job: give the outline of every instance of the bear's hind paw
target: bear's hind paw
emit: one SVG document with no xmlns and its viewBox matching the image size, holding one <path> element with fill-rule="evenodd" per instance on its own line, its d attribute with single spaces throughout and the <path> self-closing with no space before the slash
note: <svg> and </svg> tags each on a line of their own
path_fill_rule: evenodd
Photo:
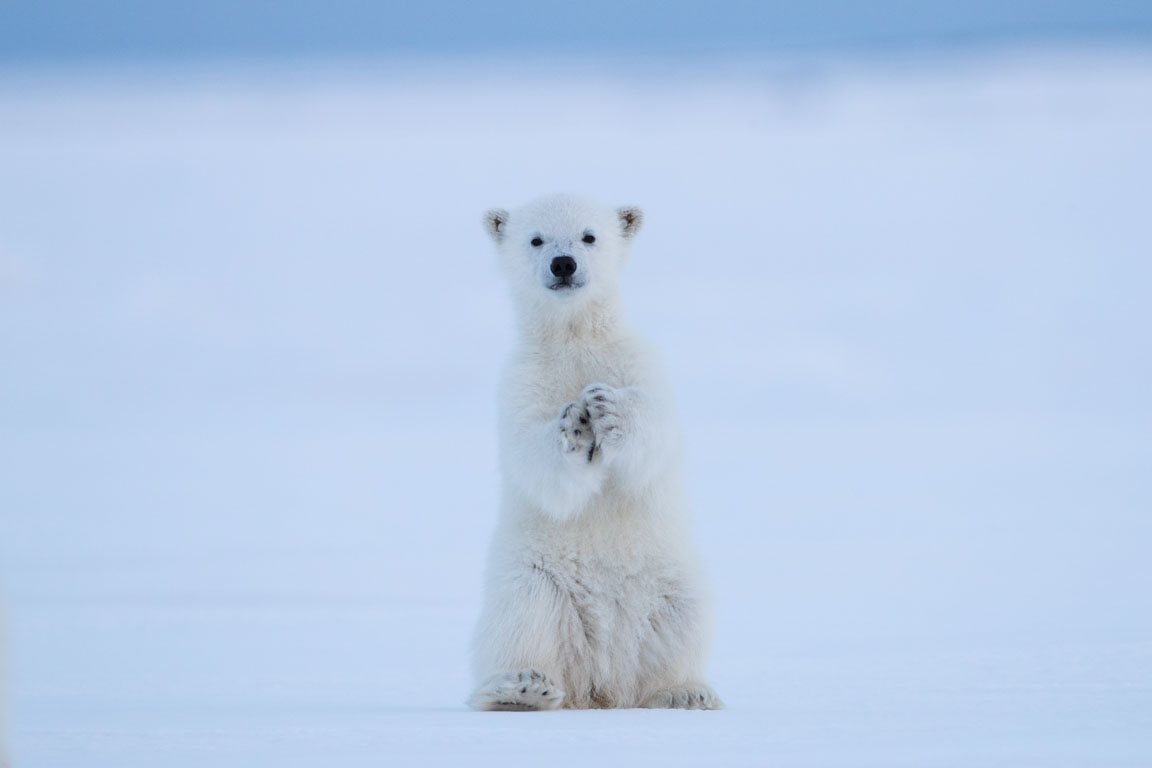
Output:
<svg viewBox="0 0 1152 768">
<path fill-rule="evenodd" d="M 641 708 L 664 709 L 692 709 L 707 710 L 724 709 L 724 704 L 710 686 L 702 684 L 688 686 L 666 689 L 651 695 L 641 704 Z"/>
<path fill-rule="evenodd" d="M 490 679 L 471 696 L 468 703 L 472 708 L 483 711 L 533 711 L 557 709 L 561 706 L 564 696 L 564 691 L 550 681 L 543 673 L 530 668 L 514 672 L 499 674 Z"/>
</svg>

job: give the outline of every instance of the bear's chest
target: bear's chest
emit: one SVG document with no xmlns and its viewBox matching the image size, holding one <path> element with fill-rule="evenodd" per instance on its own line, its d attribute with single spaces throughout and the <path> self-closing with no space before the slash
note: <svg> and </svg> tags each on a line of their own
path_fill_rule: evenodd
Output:
<svg viewBox="0 0 1152 768">
<path fill-rule="evenodd" d="M 635 385 L 633 370 L 630 361 L 609 350 L 574 349 L 555 354 L 537 361 L 529 375 L 529 380 L 537 383 L 536 390 L 540 397 L 551 406 L 565 403 L 576 399 L 584 388 L 593 383 L 603 383 L 617 388 Z"/>
</svg>

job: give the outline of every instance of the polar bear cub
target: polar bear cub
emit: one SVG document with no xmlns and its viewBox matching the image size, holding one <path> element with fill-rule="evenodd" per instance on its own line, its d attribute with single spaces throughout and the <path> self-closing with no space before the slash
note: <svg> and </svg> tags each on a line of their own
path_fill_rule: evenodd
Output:
<svg viewBox="0 0 1152 768">
<path fill-rule="evenodd" d="M 467 703 L 480 710 L 530 710 L 625 707 L 712 709 L 724 706 L 703 677 L 711 622 L 690 537 L 675 414 L 652 353 L 621 322 L 617 277 L 643 219 L 638 208 L 613 208 L 565 195 L 543 198 L 511 213 L 497 209 L 485 214 L 485 227 L 495 243 L 518 311 L 520 339 L 502 381 L 499 430 L 503 499 L 499 523 L 490 552 L 485 601 L 474 639 L 475 690 Z"/>
</svg>

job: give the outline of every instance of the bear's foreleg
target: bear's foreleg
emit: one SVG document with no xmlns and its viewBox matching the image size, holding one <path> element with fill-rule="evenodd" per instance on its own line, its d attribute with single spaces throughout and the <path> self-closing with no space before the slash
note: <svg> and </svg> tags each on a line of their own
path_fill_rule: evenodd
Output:
<svg viewBox="0 0 1152 768">
<path fill-rule="evenodd" d="M 580 403 L 567 403 L 556 417 L 546 422 L 517 425 L 507 437 L 505 480 L 530 503 L 549 516 L 559 520 L 567 520 L 579 514 L 600 491 L 603 483 L 604 469 L 600 463 L 590 460 L 594 444 L 591 420 L 585 408 Z"/>
<path fill-rule="evenodd" d="M 622 486 L 638 490 L 648 485 L 669 463 L 669 447 L 673 442 L 669 427 L 670 419 L 663 409 L 660 400 L 643 387 L 628 387 L 616 388 L 600 382 L 584 388 L 579 401 L 589 414 L 595 441 L 594 453 L 600 454 L 600 460 Z"/>
</svg>

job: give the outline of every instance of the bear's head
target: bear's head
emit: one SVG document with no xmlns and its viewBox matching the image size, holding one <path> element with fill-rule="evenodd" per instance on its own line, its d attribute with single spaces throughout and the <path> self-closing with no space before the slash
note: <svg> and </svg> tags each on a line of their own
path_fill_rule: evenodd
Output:
<svg viewBox="0 0 1152 768">
<path fill-rule="evenodd" d="M 485 228 L 495 242 L 515 299 L 522 309 L 534 309 L 564 315 L 598 301 L 610 300 L 615 297 L 620 268 L 626 259 L 630 242 L 641 226 L 643 213 L 636 207 L 614 208 L 568 195 L 556 195 L 539 199 L 510 213 L 502 209 L 489 210 L 484 217 Z"/>
</svg>

